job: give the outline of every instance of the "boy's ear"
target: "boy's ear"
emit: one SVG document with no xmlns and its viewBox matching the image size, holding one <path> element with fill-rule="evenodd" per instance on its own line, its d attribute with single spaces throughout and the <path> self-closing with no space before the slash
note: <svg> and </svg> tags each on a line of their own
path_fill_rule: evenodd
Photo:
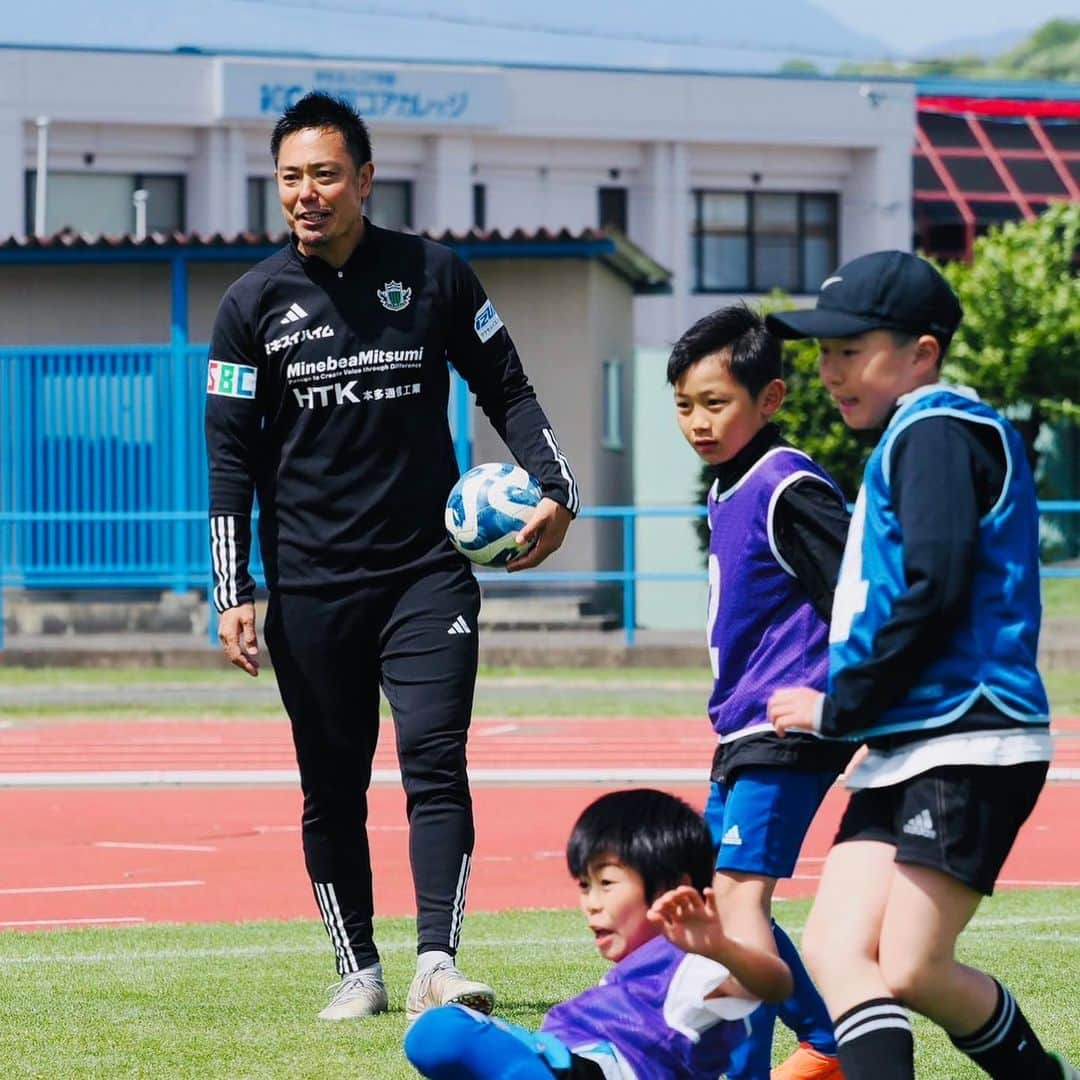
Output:
<svg viewBox="0 0 1080 1080">
<path fill-rule="evenodd" d="M 775 414 L 783 403 L 786 393 L 786 385 L 782 379 L 777 378 L 770 381 L 761 391 L 758 396 L 758 404 L 763 415 L 767 418 Z"/>
<path fill-rule="evenodd" d="M 920 373 L 936 372 L 940 365 L 941 357 L 941 346 L 937 338 L 928 334 L 923 334 L 916 340 L 914 361 L 917 369 Z"/>
</svg>

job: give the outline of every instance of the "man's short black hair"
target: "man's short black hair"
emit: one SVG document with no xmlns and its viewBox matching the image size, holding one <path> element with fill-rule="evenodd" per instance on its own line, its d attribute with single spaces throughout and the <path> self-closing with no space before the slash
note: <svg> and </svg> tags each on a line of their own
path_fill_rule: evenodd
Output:
<svg viewBox="0 0 1080 1080">
<path fill-rule="evenodd" d="M 782 377 L 782 346 L 780 340 L 766 329 L 763 317 L 743 302 L 717 310 L 698 320 L 682 335 L 673 348 L 667 367 L 667 382 L 674 387 L 688 369 L 706 357 L 725 349 L 730 349 L 729 369 L 733 378 L 747 389 L 754 399 L 769 382 Z"/>
<path fill-rule="evenodd" d="M 351 158 L 358 169 L 372 159 L 372 146 L 367 126 L 356 110 L 349 102 L 321 91 L 312 91 L 298 100 L 281 115 L 274 128 L 271 138 L 271 153 L 276 166 L 280 147 L 284 137 L 302 130 L 327 128 L 336 130 L 342 135 Z"/>
<path fill-rule="evenodd" d="M 702 816 L 681 799 L 655 789 L 632 789 L 609 793 L 592 802 L 582 813 L 573 827 L 567 846 L 567 863 L 571 875 L 578 880 L 587 879 L 589 866 L 599 857 L 611 856 L 638 873 L 643 880 L 646 900 L 650 903 L 665 891 L 678 886 L 686 876 L 699 892 L 711 884 L 714 868 L 714 851 L 710 832 Z"/>
</svg>

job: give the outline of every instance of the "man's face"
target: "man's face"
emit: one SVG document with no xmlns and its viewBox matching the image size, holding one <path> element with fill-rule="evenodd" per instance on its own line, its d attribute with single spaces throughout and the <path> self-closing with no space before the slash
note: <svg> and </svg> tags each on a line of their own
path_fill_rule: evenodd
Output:
<svg viewBox="0 0 1080 1080">
<path fill-rule="evenodd" d="M 301 252 L 305 254 L 318 254 L 334 264 L 348 257 L 359 238 L 362 228 L 362 204 L 371 192 L 374 168 L 370 161 L 358 169 L 351 158 L 341 132 L 331 128 L 309 128 L 287 135 L 280 143 L 276 173 L 279 196 L 288 227 L 296 234 Z"/>
<path fill-rule="evenodd" d="M 900 344 L 889 330 L 874 330 L 854 337 L 819 340 L 819 369 L 824 386 L 836 403 L 846 424 L 852 429 L 871 429 L 883 426 L 898 398 L 922 385 L 935 382 L 938 376 L 937 366 L 938 348 L 935 339 L 925 335 L 906 344 Z"/>
</svg>

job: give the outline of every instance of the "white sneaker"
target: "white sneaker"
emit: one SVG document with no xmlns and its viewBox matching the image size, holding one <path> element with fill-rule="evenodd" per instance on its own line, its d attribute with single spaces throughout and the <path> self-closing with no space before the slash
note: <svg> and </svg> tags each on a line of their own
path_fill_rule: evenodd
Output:
<svg viewBox="0 0 1080 1080">
<path fill-rule="evenodd" d="M 332 993 L 330 1003 L 317 1014 L 319 1019 L 333 1021 L 364 1018 L 388 1011 L 388 997 L 384 982 L 379 975 L 369 970 L 347 975 L 337 984 L 331 987 Z"/>
<path fill-rule="evenodd" d="M 407 1021 L 411 1023 L 426 1009 L 448 1004 L 459 1004 L 485 1014 L 490 1014 L 494 1008 L 495 996 L 493 988 L 485 984 L 468 979 L 451 961 L 446 961 L 433 968 L 416 975 L 411 983 L 407 998 L 406 1011 Z"/>
</svg>

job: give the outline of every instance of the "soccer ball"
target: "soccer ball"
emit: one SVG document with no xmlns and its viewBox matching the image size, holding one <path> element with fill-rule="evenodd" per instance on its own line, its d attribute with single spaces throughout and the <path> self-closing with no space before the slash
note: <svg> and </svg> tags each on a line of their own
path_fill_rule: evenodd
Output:
<svg viewBox="0 0 1080 1080">
<path fill-rule="evenodd" d="M 445 524 L 454 547 L 473 562 L 483 565 L 501 566 L 531 548 L 532 544 L 518 545 L 514 538 L 531 518 L 542 496 L 538 482 L 524 469 L 514 465 L 501 463 L 488 463 L 474 467 L 462 475 L 449 494 L 445 514 Z"/>
</svg>

